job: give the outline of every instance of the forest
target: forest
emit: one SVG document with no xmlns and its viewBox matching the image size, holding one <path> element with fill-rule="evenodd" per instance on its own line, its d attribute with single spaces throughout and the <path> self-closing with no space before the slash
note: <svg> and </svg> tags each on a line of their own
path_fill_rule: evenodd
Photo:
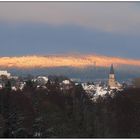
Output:
<svg viewBox="0 0 140 140">
<path fill-rule="evenodd" d="M 36 89 L 34 83 L 27 81 L 25 88 L 21 91 L 12 91 L 10 86 L 10 82 L 7 82 L 5 88 L 0 90 L 0 137 L 3 138 L 135 138 L 140 137 L 140 88 L 128 88 L 116 94 L 114 98 L 108 97 L 104 99 L 101 97 L 99 97 L 96 103 L 92 102 L 87 95 L 80 84 L 78 85 L 73 84 L 72 89 L 60 91 L 59 85 L 57 79 L 53 84 L 49 82 L 46 85 L 47 89 Z"/>
</svg>

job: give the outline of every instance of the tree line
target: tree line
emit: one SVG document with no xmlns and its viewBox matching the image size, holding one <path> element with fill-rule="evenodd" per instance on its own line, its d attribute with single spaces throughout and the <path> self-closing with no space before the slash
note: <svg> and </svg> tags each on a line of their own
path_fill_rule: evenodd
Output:
<svg viewBox="0 0 140 140">
<path fill-rule="evenodd" d="M 5 88 L 0 90 L 0 137 L 15 138 L 111 138 L 118 137 L 116 138 L 127 137 L 140 137 L 140 98 L 140 88 L 128 88 L 116 94 L 114 98 L 109 97 L 105 98 L 99 97 L 96 103 L 92 102 L 87 95 L 80 84 L 76 85 L 72 82 L 72 88 L 68 90 L 60 90 L 57 78 L 53 84 L 49 81 L 46 85 L 47 89 L 37 89 L 32 81 L 27 81 L 25 88 L 21 91 L 12 91 L 11 88 L 10 82 L 7 82 Z"/>
</svg>

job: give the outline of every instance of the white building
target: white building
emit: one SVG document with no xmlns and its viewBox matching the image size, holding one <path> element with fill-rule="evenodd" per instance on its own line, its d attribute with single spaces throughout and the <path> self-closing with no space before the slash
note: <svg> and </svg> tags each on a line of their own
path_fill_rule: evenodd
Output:
<svg viewBox="0 0 140 140">
<path fill-rule="evenodd" d="M 8 70 L 0 70 L 0 76 L 4 75 L 5 76 L 10 77 L 12 75 L 6 71 Z"/>
<path fill-rule="evenodd" d="M 44 76 L 38 76 L 36 80 L 37 84 L 42 86 L 45 85 L 48 81 L 48 77 Z"/>
<path fill-rule="evenodd" d="M 68 80 L 63 80 L 62 83 L 66 85 L 69 85 L 71 82 Z"/>
<path fill-rule="evenodd" d="M 72 88 L 73 86 L 71 81 L 69 80 L 63 80 L 60 84 L 62 90 L 68 90 Z"/>
</svg>

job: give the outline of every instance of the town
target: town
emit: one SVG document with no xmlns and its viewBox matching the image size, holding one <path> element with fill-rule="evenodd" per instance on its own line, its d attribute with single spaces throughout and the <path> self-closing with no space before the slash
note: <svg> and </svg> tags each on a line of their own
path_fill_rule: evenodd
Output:
<svg viewBox="0 0 140 140">
<path fill-rule="evenodd" d="M 21 91 L 26 87 L 28 83 L 32 83 L 32 86 L 37 89 L 45 89 L 49 88 L 47 86 L 51 84 L 52 85 L 56 84 L 57 81 L 58 89 L 59 87 L 60 91 L 64 91 L 64 92 L 73 88 L 74 85 L 78 85 L 80 84 L 91 100 L 96 102 L 96 100 L 99 96 L 102 97 L 106 97 L 104 96 L 109 95 L 113 98 L 114 94 L 128 87 L 132 86 L 133 85 L 128 85 L 125 83 L 120 83 L 116 80 L 116 76 L 114 70 L 113 63 L 110 68 L 110 71 L 108 77 L 108 81 L 106 82 L 99 81 L 99 82 L 77 82 L 76 80 L 70 79 L 64 76 L 40 76 L 42 75 L 36 76 L 31 76 L 23 77 L 13 76 L 5 70 L 1 70 L 0 73 L 0 89 L 2 89 L 6 87 L 8 82 L 11 90 L 16 91 Z"/>
</svg>

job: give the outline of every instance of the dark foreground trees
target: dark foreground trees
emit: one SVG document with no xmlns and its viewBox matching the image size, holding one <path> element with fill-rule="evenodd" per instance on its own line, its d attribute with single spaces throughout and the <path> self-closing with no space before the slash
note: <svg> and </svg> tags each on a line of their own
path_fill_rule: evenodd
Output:
<svg viewBox="0 0 140 140">
<path fill-rule="evenodd" d="M 22 91 L 11 91 L 9 83 L 7 87 L 8 88 L 0 90 L 0 137 L 8 137 L 15 138 L 17 137 L 22 138 L 26 137 L 43 138 L 90 138 L 98 137 L 101 138 L 108 137 L 106 138 L 117 137 L 140 137 L 140 88 L 127 89 L 121 92 L 116 94 L 114 98 L 109 97 L 109 96 L 105 99 L 99 98 L 97 103 L 91 102 L 84 91 L 80 85 L 75 86 L 74 84 L 69 90 L 60 90 L 58 84 L 55 88 L 55 84 L 51 85 L 49 82 L 49 88 L 43 89 L 37 89 L 32 86 L 29 86 Z"/>
</svg>

